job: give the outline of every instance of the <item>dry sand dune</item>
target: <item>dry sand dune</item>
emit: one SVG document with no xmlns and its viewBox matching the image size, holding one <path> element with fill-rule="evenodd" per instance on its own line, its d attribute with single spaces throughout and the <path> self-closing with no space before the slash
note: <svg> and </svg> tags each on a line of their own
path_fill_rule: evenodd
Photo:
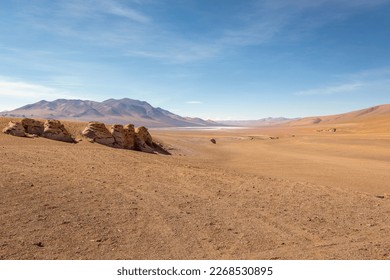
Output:
<svg viewBox="0 0 390 280">
<path fill-rule="evenodd" d="M 34 139 L 18 138 L 0 133 L 0 212 L 0 259 L 390 259 L 390 135 L 382 127 L 376 131 L 360 133 L 355 126 L 332 133 L 318 133 L 315 126 L 294 127 L 285 126 L 265 129 L 225 131 L 175 131 L 151 130 L 152 135 L 170 147 L 171 156 L 155 155 L 126 150 L 114 149 L 85 141 L 77 144 L 62 143 L 42 138 Z M 65 122 L 69 131 L 76 135 L 86 124 Z M 4 127 L 9 119 L 0 118 L 0 128 Z M 218 144 L 211 144 L 209 137 L 214 137 Z"/>
<path fill-rule="evenodd" d="M 359 132 L 383 132 L 390 133 L 390 104 L 385 104 L 351 112 L 342 114 L 332 115 L 326 116 L 310 117 L 304 118 L 297 120 L 288 123 L 289 126 L 308 126 L 312 125 L 323 126 L 332 125 L 336 127 L 347 128 L 351 130 L 354 129 Z"/>
</svg>

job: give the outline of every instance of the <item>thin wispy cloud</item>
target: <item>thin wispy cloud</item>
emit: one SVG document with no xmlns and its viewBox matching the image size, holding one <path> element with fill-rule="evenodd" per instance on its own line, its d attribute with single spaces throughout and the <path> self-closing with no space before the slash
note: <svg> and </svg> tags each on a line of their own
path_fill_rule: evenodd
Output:
<svg viewBox="0 0 390 280">
<path fill-rule="evenodd" d="M 281 38 L 298 38 L 317 28 L 335 20 L 345 18 L 354 13 L 365 10 L 373 6 L 388 3 L 390 0 L 355 1 L 337 0 L 327 0 L 309 1 L 305 0 L 289 1 L 274 0 L 260 1 L 247 1 L 246 8 L 229 16 L 229 20 L 233 23 L 228 27 L 217 24 L 211 27 L 213 36 L 209 36 L 206 31 L 188 39 L 188 34 L 177 32 L 175 26 L 153 19 L 153 15 L 149 9 L 143 9 L 147 6 L 160 8 L 161 3 L 156 2 L 92 0 L 80 1 L 70 0 L 55 4 L 49 8 L 41 6 L 34 1 L 29 5 L 34 12 L 24 11 L 29 14 L 29 19 L 32 25 L 54 32 L 59 36 L 72 37 L 78 40 L 115 49 L 118 55 L 128 56 L 151 59 L 171 63 L 187 63 L 215 58 L 229 50 L 249 46 L 265 44 Z M 124 20 L 106 22 L 105 15 L 110 15 Z M 212 20 L 213 14 L 208 14 L 205 19 Z M 87 19 L 89 23 L 81 29 L 80 27 Z M 323 9 L 330 5 L 333 9 Z M 55 17 L 49 16 L 54 13 Z"/>
<path fill-rule="evenodd" d="M 321 95 L 327 95 L 342 94 L 354 92 L 361 89 L 365 85 L 361 83 L 352 83 L 350 84 L 345 84 L 339 85 L 312 89 L 296 92 L 295 95 L 300 96 Z"/>
<path fill-rule="evenodd" d="M 377 69 L 369 69 L 362 71 L 354 73 L 347 74 L 342 76 L 338 76 L 339 79 L 343 79 L 345 81 L 340 84 L 327 86 L 299 91 L 293 94 L 299 96 L 324 95 L 332 95 L 352 93 L 361 92 L 365 92 L 369 94 L 375 92 L 377 93 L 380 92 L 388 91 L 390 87 L 390 68 L 381 68 Z"/>
<path fill-rule="evenodd" d="M 72 16 L 75 17 L 88 17 L 88 18 L 100 16 L 105 14 L 109 14 L 115 16 L 126 18 L 126 19 L 140 23 L 147 23 L 151 21 L 150 17 L 135 9 L 128 6 L 125 6 L 114 0 L 109 1 L 99 0 L 87 0 L 81 1 L 69 0 L 59 4 L 61 9 L 62 10 L 57 11 L 58 14 L 64 17 Z"/>
<path fill-rule="evenodd" d="M 386 68 L 373 69 L 369 69 L 355 73 L 350 73 L 352 74 L 347 75 L 347 78 L 354 80 L 373 80 L 390 79 L 390 68 L 386 67 Z"/>
<path fill-rule="evenodd" d="M 150 17 L 148 17 L 134 9 L 126 8 L 113 1 L 109 1 L 111 2 L 105 2 L 102 6 L 103 10 L 100 11 L 103 12 L 108 13 L 120 17 L 124 17 L 131 20 L 141 23 L 147 23 L 151 21 Z"/>
<path fill-rule="evenodd" d="M 5 97 L 19 98 L 21 99 L 26 98 L 39 99 L 46 98 L 50 99 L 63 98 L 73 99 L 78 97 L 73 96 L 73 95 L 58 89 L 49 87 L 43 85 L 32 83 L 22 81 L 3 77 L 0 77 L 0 96 Z"/>
<path fill-rule="evenodd" d="M 165 63 L 177 64 L 181 64 L 201 60 L 208 59 L 214 57 L 219 53 L 220 49 L 218 46 L 205 44 L 191 44 L 187 42 L 179 41 L 176 45 L 171 47 L 169 46 L 163 49 L 158 50 L 154 49 L 148 50 L 132 50 L 127 52 L 127 56 L 138 57 L 161 60 Z"/>
<path fill-rule="evenodd" d="M 242 14 L 238 25 L 242 27 L 225 30 L 223 35 L 219 40 L 221 43 L 241 46 L 258 45 L 270 42 L 281 36 L 288 38 L 297 38 L 302 37 L 320 27 L 338 20 L 343 20 L 359 12 L 366 12 L 368 8 L 390 3 L 390 0 L 360 0 L 356 1 L 342 0 L 298 0 L 294 1 L 274 0 L 268 0 L 264 1 L 254 1 L 247 4 L 250 8 Z M 331 6 L 331 10 L 326 8 Z"/>
<path fill-rule="evenodd" d="M 59 38 L 71 39 L 83 44 L 108 47 L 116 49 L 124 44 L 145 43 L 145 38 L 150 31 L 146 25 L 153 20 L 144 13 L 128 4 L 117 1 L 92 0 L 78 1 L 74 0 L 55 2 L 45 5 L 35 0 L 33 0 L 16 11 L 18 15 L 27 24 L 36 30 L 50 33 Z"/>
<path fill-rule="evenodd" d="M 202 102 L 200 101 L 188 101 L 185 103 L 190 104 L 202 104 Z"/>
</svg>

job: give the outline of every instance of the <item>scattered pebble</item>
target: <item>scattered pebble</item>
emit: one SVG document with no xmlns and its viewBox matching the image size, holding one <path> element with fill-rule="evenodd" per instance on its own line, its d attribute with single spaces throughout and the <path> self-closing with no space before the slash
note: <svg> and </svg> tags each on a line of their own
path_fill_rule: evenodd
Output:
<svg viewBox="0 0 390 280">
<path fill-rule="evenodd" d="M 44 244 L 41 242 L 37 242 L 32 245 L 34 245 L 42 248 L 43 246 L 44 248 Z"/>
</svg>

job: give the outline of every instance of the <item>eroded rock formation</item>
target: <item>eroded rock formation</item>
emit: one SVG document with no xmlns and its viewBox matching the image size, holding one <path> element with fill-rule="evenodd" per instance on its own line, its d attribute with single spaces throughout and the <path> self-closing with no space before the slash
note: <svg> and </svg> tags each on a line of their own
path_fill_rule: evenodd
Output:
<svg viewBox="0 0 390 280">
<path fill-rule="evenodd" d="M 142 126 L 135 130 L 134 125 L 130 124 L 123 126 L 124 125 L 115 124 L 111 126 L 110 131 L 106 128 L 105 124 L 97 122 L 90 122 L 87 127 L 83 130 L 82 135 L 86 137 L 89 141 L 94 142 L 108 146 L 118 148 L 134 150 L 137 150 L 150 153 L 161 152 L 162 147 L 155 144 L 147 128 Z"/>
<path fill-rule="evenodd" d="M 140 127 L 135 130 L 136 142 L 136 149 L 141 150 L 139 151 L 147 152 L 151 153 L 154 152 L 154 145 L 153 140 L 147 128 L 143 126 Z"/>
<path fill-rule="evenodd" d="M 135 129 L 133 124 L 123 125 L 116 124 L 112 125 L 109 131 L 104 123 L 98 122 L 89 122 L 86 128 L 82 131 L 82 135 L 87 138 L 90 142 L 94 142 L 111 147 L 125 149 L 142 151 L 143 152 L 153 153 L 170 154 L 161 144 L 154 142 L 147 128 L 143 126 Z M 25 137 L 42 137 L 58 141 L 73 143 L 77 143 L 74 138 L 60 121 L 56 120 L 47 120 L 44 122 L 28 118 L 24 118 L 20 122 L 16 121 L 10 121 L 8 125 L 3 129 L 3 132 L 14 136 Z"/>
<path fill-rule="evenodd" d="M 25 130 L 21 122 L 14 121 L 10 121 L 7 126 L 3 129 L 3 133 L 9 134 L 15 136 L 21 137 L 25 137 L 26 135 Z"/>
<path fill-rule="evenodd" d="M 82 131 L 82 135 L 86 137 L 89 141 L 98 143 L 104 145 L 113 147 L 115 142 L 115 140 L 111 133 L 109 132 L 104 123 L 96 122 L 89 122 L 89 123 L 86 128 Z"/>
<path fill-rule="evenodd" d="M 54 140 L 72 143 L 76 142 L 75 141 L 74 139 L 61 122 L 57 120 L 46 120 L 44 124 L 44 130 L 42 134 L 43 137 Z"/>
<path fill-rule="evenodd" d="M 25 118 L 21 120 L 21 124 L 22 124 L 24 128 L 26 133 L 33 135 L 39 136 L 43 136 L 42 135 L 44 131 L 44 123 L 40 121 L 28 118 Z"/>
<path fill-rule="evenodd" d="M 124 140 L 125 138 L 124 144 L 124 148 L 127 149 L 135 149 L 135 145 L 136 141 L 135 136 L 135 132 L 134 125 L 132 124 L 128 124 L 124 126 L 124 133 L 125 135 Z"/>
<path fill-rule="evenodd" d="M 131 124 L 124 126 L 116 124 L 111 127 L 111 133 L 115 140 L 114 146 L 119 148 L 128 149 L 135 149 L 135 135 L 134 126 Z"/>
</svg>

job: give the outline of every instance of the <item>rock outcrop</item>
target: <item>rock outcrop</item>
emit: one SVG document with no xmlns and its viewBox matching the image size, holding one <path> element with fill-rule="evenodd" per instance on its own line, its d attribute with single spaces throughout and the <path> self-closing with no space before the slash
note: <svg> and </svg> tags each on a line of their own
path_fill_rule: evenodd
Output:
<svg viewBox="0 0 390 280">
<path fill-rule="evenodd" d="M 24 118 L 20 122 L 14 121 L 10 121 L 8 125 L 4 128 L 3 132 L 14 136 L 25 137 L 39 137 L 39 136 L 53 140 L 74 143 L 76 142 L 69 132 L 65 128 L 61 122 L 57 120 L 46 120 L 45 123 L 34 119 Z"/>
<path fill-rule="evenodd" d="M 115 140 L 114 146 L 118 148 L 129 149 L 135 149 L 135 135 L 134 126 L 131 124 L 124 126 L 116 124 L 111 127 L 111 133 Z"/>
<path fill-rule="evenodd" d="M 336 133 L 337 129 L 335 128 L 331 128 L 327 129 L 321 129 L 315 130 L 318 132 L 329 132 Z"/>
<path fill-rule="evenodd" d="M 120 148 L 124 148 L 125 136 L 123 125 L 116 124 L 112 126 L 111 127 L 111 133 L 115 141 L 114 144 L 114 146 Z"/>
<path fill-rule="evenodd" d="M 154 152 L 154 148 L 153 150 L 154 144 L 152 138 L 146 127 L 142 126 L 138 128 L 137 128 L 135 132 L 136 144 L 136 149 L 140 150 L 140 151 L 152 153 Z"/>
<path fill-rule="evenodd" d="M 164 151 L 162 147 L 155 145 L 151 136 L 146 127 L 141 126 L 135 130 L 134 125 L 130 124 L 124 126 L 117 124 L 111 126 L 110 131 L 106 128 L 105 124 L 98 122 L 90 122 L 87 127 L 83 130 L 82 135 L 86 137 L 89 141 L 94 142 L 108 146 L 118 148 L 134 150 L 138 150 L 144 152 L 153 153 L 156 151 L 162 154 Z"/>
<path fill-rule="evenodd" d="M 21 124 L 22 124 L 24 128 L 26 133 L 33 135 L 39 136 L 43 136 L 42 135 L 44 131 L 44 123 L 40 121 L 28 118 L 25 118 L 21 120 Z"/>
<path fill-rule="evenodd" d="M 151 136 L 147 128 L 143 126 L 136 128 L 136 135 L 139 140 L 143 143 L 144 143 L 149 146 L 153 146 L 153 141 Z"/>
<path fill-rule="evenodd" d="M 143 126 L 135 129 L 133 124 L 123 125 L 116 124 L 112 125 L 109 131 L 104 123 L 96 122 L 89 122 L 86 128 L 82 131 L 82 135 L 87 138 L 90 142 L 94 142 L 111 147 L 124 149 L 135 150 L 151 153 L 170 154 L 161 144 L 154 142 L 147 128 Z M 14 136 L 25 137 L 42 137 L 53 140 L 74 143 L 82 141 L 80 138 L 77 142 L 61 122 L 57 120 L 47 120 L 44 122 L 27 118 L 25 118 L 20 121 L 10 121 L 8 125 L 3 129 L 3 132 Z"/>
<path fill-rule="evenodd" d="M 82 131 L 82 135 L 86 137 L 89 141 L 112 147 L 114 147 L 115 142 L 116 142 L 113 136 L 110 132 L 106 127 L 104 123 L 96 122 L 89 122 L 89 123 L 86 128 Z"/>
<path fill-rule="evenodd" d="M 127 149 L 135 149 L 136 142 L 135 135 L 135 131 L 134 126 L 133 124 L 129 124 L 124 126 L 124 131 L 125 137 L 124 148 Z"/>
<path fill-rule="evenodd" d="M 61 122 L 57 120 L 46 120 L 44 124 L 44 130 L 42 134 L 43 137 L 54 140 L 72 143 L 76 142 L 75 141 L 74 139 Z"/>
<path fill-rule="evenodd" d="M 15 136 L 21 137 L 25 137 L 26 135 L 25 130 L 21 122 L 14 121 L 10 121 L 7 126 L 3 129 L 3 133 L 9 134 Z"/>
</svg>

